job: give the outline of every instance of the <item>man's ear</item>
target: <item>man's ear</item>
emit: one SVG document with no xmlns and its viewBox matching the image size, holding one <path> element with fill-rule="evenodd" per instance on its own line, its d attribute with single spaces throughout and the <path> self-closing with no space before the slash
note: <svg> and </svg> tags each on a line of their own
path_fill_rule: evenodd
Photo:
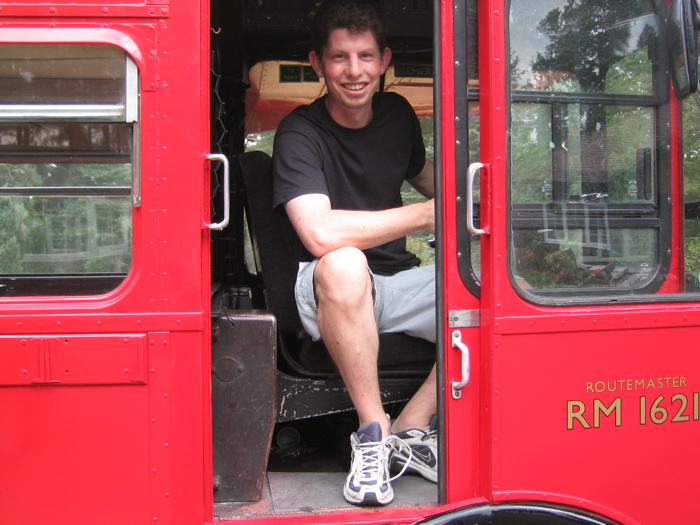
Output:
<svg viewBox="0 0 700 525">
<path fill-rule="evenodd" d="M 389 47 L 385 47 L 385 48 L 382 54 L 381 67 L 381 74 L 385 73 L 387 69 L 392 57 L 392 53 Z"/>
<path fill-rule="evenodd" d="M 318 77 L 322 78 L 324 77 L 321 59 L 314 51 L 309 52 L 309 59 L 310 63 Z"/>
</svg>

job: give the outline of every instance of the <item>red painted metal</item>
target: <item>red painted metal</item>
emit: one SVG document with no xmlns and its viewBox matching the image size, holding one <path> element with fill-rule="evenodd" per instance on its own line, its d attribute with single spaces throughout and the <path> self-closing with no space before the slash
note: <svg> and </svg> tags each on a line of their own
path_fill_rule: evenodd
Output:
<svg viewBox="0 0 700 525">
<path fill-rule="evenodd" d="M 70 298 L 60 297 L 2 298 L 0 332 L 14 341 L 39 341 L 39 357 L 30 357 L 30 364 L 43 358 L 45 386 L 0 386 L 0 464 L 0 505 L 3 523 L 206 523 L 212 521 L 209 331 L 209 234 L 200 226 L 208 212 L 208 187 L 203 158 L 208 152 L 208 4 L 181 2 L 173 12 L 168 4 L 4 4 L 0 11 L 0 42 L 71 43 L 75 42 L 113 44 L 126 50 L 138 65 L 141 84 L 141 130 L 142 207 L 133 209 L 133 260 L 131 273 L 119 288 L 103 296 Z M 120 342 L 125 338 L 140 341 L 138 348 L 121 356 Z M 76 376 L 71 386 L 64 378 Z"/>
<path fill-rule="evenodd" d="M 506 120 L 507 98 L 504 1 L 490 0 L 479 4 L 488 14 L 488 21 L 480 26 L 481 146 L 482 162 L 487 165 L 481 187 L 489 186 L 491 235 L 482 240 L 482 358 L 490 361 L 492 384 L 482 390 L 492 426 L 490 435 L 482 441 L 491 462 L 490 486 L 484 495 L 492 502 L 535 501 L 559 503 L 592 511 L 626 524 L 694 521 L 693 512 L 684 504 L 699 483 L 700 458 L 690 452 L 700 433 L 696 404 L 698 397 L 700 355 L 692 342 L 700 336 L 700 310 L 695 303 L 654 303 L 608 306 L 546 307 L 527 302 L 515 292 L 508 277 L 507 170 L 508 161 Z M 661 293 L 678 292 L 680 261 L 675 253 L 672 264 L 673 270 Z M 673 234 L 675 246 L 681 246 L 682 209 L 676 212 Z M 675 141 L 672 170 L 678 175 L 680 154 Z M 678 176 L 674 176 L 673 198 L 682 203 Z M 677 106 L 673 106 L 675 137 L 679 128 Z"/>
<path fill-rule="evenodd" d="M 205 156 L 209 151 L 209 5 L 205 2 L 174 3 L 139 3 L 6 4 L 0 7 L 0 42 L 105 43 L 123 47 L 137 63 L 141 78 L 141 159 L 143 205 L 133 210 L 133 270 L 119 289 L 99 297 L 0 298 L 0 521 L 4 523 L 202 524 L 214 521 L 212 477 L 209 232 L 201 225 L 209 219 L 209 181 Z M 700 459 L 694 451 L 700 434 L 700 355 L 694 343 L 700 334 L 700 310 L 694 302 L 557 308 L 531 304 L 515 293 L 507 277 L 507 68 L 505 0 L 480 0 L 480 106 L 482 219 L 491 229 L 482 239 L 482 299 L 473 298 L 462 281 L 457 263 L 456 181 L 467 174 L 456 172 L 455 96 L 453 69 L 455 16 L 450 1 L 441 8 L 441 82 L 443 214 L 442 265 L 445 311 L 478 310 L 482 326 L 454 327 L 442 318 L 445 335 L 445 504 L 427 507 L 322 512 L 245 520 L 249 524 L 413 523 L 427 516 L 478 503 L 532 500 L 570 505 L 599 513 L 626 524 L 694 523 L 688 502 L 695 502 Z M 456 328 L 472 351 L 472 379 L 459 400 L 451 398 L 449 385 L 460 376 L 460 353 L 448 345 Z M 672 172 L 680 173 L 681 147 L 674 141 Z M 680 109 L 674 103 L 672 125 L 677 136 Z M 676 244 L 683 237 L 678 214 L 673 233 Z M 672 196 L 680 201 L 682 190 L 675 181 Z M 674 269 L 682 262 L 674 255 Z"/>
</svg>

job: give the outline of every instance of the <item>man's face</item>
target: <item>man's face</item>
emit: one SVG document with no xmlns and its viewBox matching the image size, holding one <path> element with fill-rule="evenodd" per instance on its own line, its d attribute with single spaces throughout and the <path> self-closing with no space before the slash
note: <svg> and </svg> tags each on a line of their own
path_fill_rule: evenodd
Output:
<svg viewBox="0 0 700 525">
<path fill-rule="evenodd" d="M 329 96 L 327 100 L 329 112 L 338 123 L 347 127 L 361 127 L 367 124 L 371 116 L 371 104 L 373 95 L 378 89 L 381 75 L 385 73 L 392 54 L 388 48 L 381 54 L 374 35 L 371 31 L 352 33 L 345 29 L 337 29 L 332 31 L 322 57 L 318 57 L 313 51 L 310 55 L 310 61 L 319 77 L 325 78 Z"/>
</svg>

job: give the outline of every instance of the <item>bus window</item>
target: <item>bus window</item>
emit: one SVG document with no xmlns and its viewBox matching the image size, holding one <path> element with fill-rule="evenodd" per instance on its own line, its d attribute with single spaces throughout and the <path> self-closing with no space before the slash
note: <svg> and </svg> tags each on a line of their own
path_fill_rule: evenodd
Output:
<svg viewBox="0 0 700 525">
<path fill-rule="evenodd" d="M 669 276 L 671 229 L 668 203 L 670 170 L 661 167 L 668 165 L 667 107 L 668 90 L 661 81 L 663 71 L 659 64 L 659 21 L 651 1 L 611 2 L 575 2 L 556 0 L 536 3 L 519 0 L 511 2 L 510 21 L 511 138 L 510 190 L 511 252 L 510 270 L 515 284 L 529 297 L 538 300 L 610 296 L 657 291 Z"/>
<path fill-rule="evenodd" d="M 697 93 L 683 101 L 683 133 L 684 155 L 683 171 L 684 215 L 684 262 L 685 284 L 687 291 L 700 291 L 700 97 Z"/>
<path fill-rule="evenodd" d="M 134 167 L 134 148 L 138 106 L 137 67 L 120 48 L 106 45 L 60 44 L 2 44 L 0 48 L 0 266 L 0 296 L 77 295 L 105 293 L 123 281 L 131 265 L 132 247 L 131 234 L 132 182 Z"/>
</svg>

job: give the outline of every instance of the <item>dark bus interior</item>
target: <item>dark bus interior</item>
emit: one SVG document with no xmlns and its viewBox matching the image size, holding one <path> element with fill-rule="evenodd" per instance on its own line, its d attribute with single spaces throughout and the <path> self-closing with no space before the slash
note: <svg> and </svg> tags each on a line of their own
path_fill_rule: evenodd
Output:
<svg viewBox="0 0 700 525">
<path fill-rule="evenodd" d="M 290 512 L 321 508 L 349 508 L 342 497 L 342 486 L 350 461 L 349 435 L 358 425 L 350 400 L 323 344 L 311 340 L 301 329 L 292 292 L 302 247 L 285 215 L 272 211 L 270 158 L 272 137 L 279 121 L 297 105 L 308 103 L 324 93 L 322 84 L 307 64 L 310 47 L 309 27 L 317 2 L 310 0 L 244 0 L 211 3 L 211 94 L 212 152 L 225 154 L 231 163 L 231 222 L 222 232 L 212 231 L 213 408 L 215 515 L 221 518 L 261 512 Z M 432 126 L 433 3 L 428 0 L 386 0 L 380 3 L 385 15 L 393 60 L 381 87 L 398 91 L 406 96 L 417 111 Z M 380 381 L 388 415 L 394 415 L 424 380 L 435 359 L 435 345 L 403 334 L 383 334 L 380 341 Z M 437 486 L 416 476 L 403 476 L 394 505 L 432 503 L 437 501 Z M 212 174 L 212 218 L 220 217 L 223 183 L 215 163 Z"/>
</svg>

